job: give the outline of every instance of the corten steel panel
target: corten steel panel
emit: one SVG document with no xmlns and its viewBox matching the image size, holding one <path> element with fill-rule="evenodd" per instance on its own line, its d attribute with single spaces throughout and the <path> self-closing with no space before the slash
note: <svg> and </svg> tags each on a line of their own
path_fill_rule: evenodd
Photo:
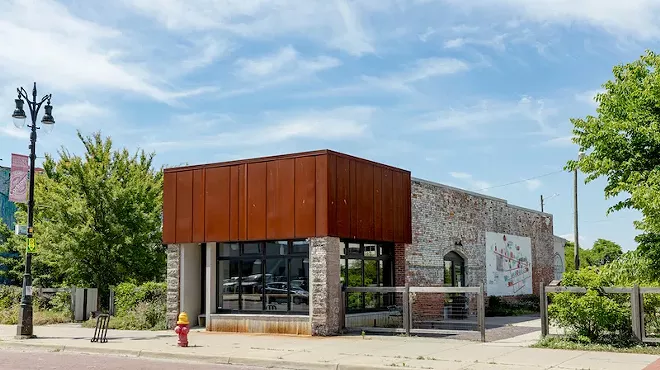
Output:
<svg viewBox="0 0 660 370">
<path fill-rule="evenodd" d="M 163 242 L 183 243 L 193 241 L 233 241 L 301 238 L 325 235 L 366 240 L 409 243 L 411 238 L 410 223 L 410 172 L 331 151 L 320 151 L 172 169 L 165 169 L 163 213 L 164 217 Z M 204 240 L 199 239 L 202 229 L 205 235 Z M 199 225 L 198 220 L 203 220 L 203 228 Z M 203 187 L 203 196 L 198 195 Z"/>
<path fill-rule="evenodd" d="M 163 231 L 162 236 L 164 244 L 172 244 L 176 242 L 176 189 L 177 175 L 176 171 L 171 173 L 165 173 L 163 181 Z"/>
<path fill-rule="evenodd" d="M 374 186 L 373 190 L 374 196 L 374 240 L 382 240 L 382 196 L 382 173 L 383 171 L 381 167 L 375 165 L 374 169 L 374 173 L 373 177 L 374 181 Z"/>
<path fill-rule="evenodd" d="M 403 177 L 401 172 L 395 171 L 393 173 L 394 214 L 394 240 L 398 241 L 402 241 L 404 238 L 404 224 L 406 217 L 405 216 L 405 209 L 403 204 L 404 200 L 404 196 L 400 196 L 404 193 Z"/>
<path fill-rule="evenodd" d="M 412 230 L 411 223 L 412 219 L 411 210 L 411 173 L 407 172 L 403 174 L 403 179 L 405 187 L 404 191 L 404 195 L 407 195 L 404 199 L 404 204 L 406 212 L 406 219 L 404 227 L 404 237 L 405 243 L 412 243 Z"/>
<path fill-rule="evenodd" d="M 382 223 L 382 239 L 386 241 L 394 240 L 394 223 L 393 214 L 394 212 L 393 195 L 392 171 L 388 169 L 383 169 L 382 174 L 382 216 L 383 214 Z"/>
<path fill-rule="evenodd" d="M 350 160 L 341 156 L 336 156 L 336 163 L 337 186 L 336 193 L 336 235 L 345 238 L 349 238 L 351 233 L 351 225 L 350 190 Z"/>
<path fill-rule="evenodd" d="M 247 213 L 248 209 L 247 196 L 247 183 L 246 179 L 247 175 L 247 164 L 237 166 L 239 167 L 239 180 L 238 184 L 239 190 L 238 204 L 239 230 L 239 241 L 247 240 Z"/>
<path fill-rule="evenodd" d="M 240 166 L 236 165 L 234 166 L 230 166 L 230 189 L 229 212 L 230 217 L 229 236 L 229 241 L 235 241 L 239 240 L 239 176 Z"/>
<path fill-rule="evenodd" d="M 294 187 L 295 183 L 294 168 L 295 163 L 293 159 L 285 159 L 267 162 L 267 232 L 266 239 L 288 239 L 293 237 L 294 233 L 294 216 L 295 202 L 294 197 L 295 191 Z"/>
<path fill-rule="evenodd" d="M 211 168 L 206 170 L 206 198 L 205 202 L 206 210 L 206 241 L 214 242 L 227 241 L 230 237 L 230 167 L 219 167 L 217 168 Z"/>
<path fill-rule="evenodd" d="M 193 234 L 192 241 L 198 243 L 204 242 L 205 240 L 205 183 L 204 179 L 205 173 L 204 169 L 193 170 Z"/>
<path fill-rule="evenodd" d="M 350 194 L 349 198 L 350 214 L 350 238 L 354 239 L 358 239 L 358 223 L 357 212 L 358 208 L 357 195 L 357 174 L 356 176 L 357 168 L 356 169 L 357 164 L 355 160 L 350 159 Z"/>
<path fill-rule="evenodd" d="M 374 240 L 374 166 L 370 164 L 356 161 L 356 193 L 357 197 L 356 201 L 357 223 L 357 238 L 363 240 Z"/>
<path fill-rule="evenodd" d="M 316 224 L 316 228 L 315 235 L 328 235 L 328 199 L 329 201 L 328 192 L 328 155 L 320 155 L 315 157 L 316 162 L 315 166 L 316 168 L 316 212 L 315 216 Z"/>
<path fill-rule="evenodd" d="M 247 218 L 247 240 L 261 240 L 266 238 L 267 184 L 267 162 L 251 163 L 247 165 Z"/>
<path fill-rule="evenodd" d="M 316 162 L 315 157 L 304 157 L 295 159 L 295 238 L 316 236 L 316 231 Z"/>
<path fill-rule="evenodd" d="M 333 154 L 327 154 L 328 162 L 327 174 L 328 178 L 328 214 L 327 218 L 328 230 L 328 235 L 338 235 L 337 226 L 337 178 L 337 156 Z"/>
<path fill-rule="evenodd" d="M 177 175 L 176 218 L 176 241 L 179 243 L 188 243 L 192 242 L 192 228 L 193 214 L 192 200 L 193 170 L 176 173 Z"/>
</svg>

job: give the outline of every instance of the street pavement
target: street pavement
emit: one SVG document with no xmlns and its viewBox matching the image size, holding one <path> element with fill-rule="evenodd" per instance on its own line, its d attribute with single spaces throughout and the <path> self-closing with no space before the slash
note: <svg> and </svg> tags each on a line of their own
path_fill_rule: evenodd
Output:
<svg viewBox="0 0 660 370">
<path fill-rule="evenodd" d="M 131 358 L 105 355 L 56 352 L 47 352 L 37 349 L 27 350 L 5 349 L 0 351 L 0 367 L 4 369 L 21 370 L 43 370 L 47 369 L 58 370 L 84 369 L 105 370 L 127 369 L 136 370 L 254 370 L 266 370 L 261 368 L 227 365 L 218 365 L 158 360 L 152 359 Z"/>
<path fill-rule="evenodd" d="M 470 370 L 575 369 L 614 369 L 641 370 L 658 360 L 660 356 L 614 353 L 559 350 L 529 348 L 539 337 L 539 332 L 534 332 L 510 338 L 484 343 L 472 341 L 440 338 L 365 335 L 367 336 L 311 337 L 215 333 L 209 333 L 199 329 L 192 330 L 189 336 L 190 348 L 176 347 L 177 338 L 173 331 L 108 331 L 108 343 L 90 343 L 94 329 L 82 328 L 77 324 L 34 327 L 37 339 L 23 340 L 14 340 L 15 326 L 0 326 L 0 348 L 22 349 L 26 348 L 58 351 L 67 354 L 91 353 L 109 355 L 120 355 L 135 359 L 143 358 L 194 361 L 201 363 L 226 364 L 272 368 L 353 370 L 405 368 L 418 369 Z M 0 369 L 4 367 L 0 357 Z"/>
</svg>

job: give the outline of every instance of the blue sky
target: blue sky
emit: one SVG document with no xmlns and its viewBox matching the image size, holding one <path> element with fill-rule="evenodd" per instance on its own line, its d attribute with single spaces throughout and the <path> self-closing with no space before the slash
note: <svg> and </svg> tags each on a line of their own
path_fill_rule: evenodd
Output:
<svg viewBox="0 0 660 370">
<path fill-rule="evenodd" d="M 192 164 L 298 151 L 328 148 L 409 169 L 414 176 L 508 199 L 511 204 L 538 209 L 540 195 L 547 197 L 546 210 L 554 215 L 555 234 L 573 239 L 572 173 L 557 173 L 578 150 L 571 142 L 570 118 L 596 113 L 593 97 L 611 75 L 611 66 L 636 59 L 646 48 L 655 49 L 660 38 L 660 2 L 653 0 L 494 0 L 469 1 L 447 0 L 120 0 L 108 2 L 75 0 L 5 0 L 0 3 L 0 112 L 7 112 L 0 122 L 0 164 L 8 165 L 10 153 L 27 153 L 28 131 L 14 129 L 10 119 L 16 87 L 37 81 L 40 94 L 52 93 L 56 130 L 39 136 L 38 156 L 64 146 L 72 152 L 82 152 L 74 132 L 90 133 L 99 130 L 113 138 L 115 145 L 156 151 L 158 165 Z M 588 248 L 598 237 L 616 241 L 626 249 L 634 248 L 636 212 L 620 212 L 607 217 L 606 210 L 615 201 L 603 199 L 604 180 L 584 185 L 580 175 L 580 242 Z"/>
</svg>

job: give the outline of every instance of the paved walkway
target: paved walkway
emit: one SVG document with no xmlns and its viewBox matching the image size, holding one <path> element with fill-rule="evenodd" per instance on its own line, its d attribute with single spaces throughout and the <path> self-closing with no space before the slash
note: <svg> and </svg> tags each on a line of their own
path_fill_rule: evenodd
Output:
<svg viewBox="0 0 660 370">
<path fill-rule="evenodd" d="M 658 360 L 659 356 L 595 352 L 553 350 L 526 348 L 539 337 L 537 332 L 499 341 L 484 343 L 454 339 L 387 336 L 349 336 L 325 338 L 215 333 L 193 330 L 189 336 L 191 347 L 182 349 L 176 346 L 177 338 L 173 332 L 108 331 L 109 343 L 90 343 L 94 329 L 81 328 L 77 325 L 64 325 L 35 327 L 35 333 L 39 338 L 21 341 L 14 339 L 15 326 L 0 326 L 0 347 L 38 346 L 60 351 L 103 353 L 137 357 L 177 359 L 216 363 L 299 369 L 391 369 L 397 367 L 416 369 L 474 370 L 571 369 L 643 369 Z"/>
</svg>

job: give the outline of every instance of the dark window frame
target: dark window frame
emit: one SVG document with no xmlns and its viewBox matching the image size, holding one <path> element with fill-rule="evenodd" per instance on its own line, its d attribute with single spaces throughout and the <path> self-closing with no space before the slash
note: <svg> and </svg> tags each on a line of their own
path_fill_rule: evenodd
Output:
<svg viewBox="0 0 660 370">
<path fill-rule="evenodd" d="M 311 282 L 309 256 L 310 242 L 304 239 L 293 239 L 289 240 L 276 240 L 241 242 L 220 242 L 216 244 L 216 249 L 217 263 L 220 261 L 238 261 L 238 309 L 225 309 L 220 307 L 216 307 L 216 312 L 222 314 L 229 314 L 233 313 L 240 314 L 258 314 L 281 315 L 310 315 L 309 302 L 310 297 L 308 295 L 307 311 L 295 310 L 292 309 L 291 268 L 292 259 L 302 259 L 303 263 L 307 258 L 307 278 L 308 289 Z M 275 311 L 267 309 L 266 278 L 266 265 L 268 260 L 286 260 L 287 307 L 286 311 Z M 247 310 L 243 309 L 243 264 L 247 261 L 253 261 L 256 260 L 261 260 L 261 281 L 262 285 L 261 298 L 262 310 Z M 285 242 L 287 246 L 284 254 L 267 254 L 266 243 L 278 243 Z M 221 247 L 226 244 L 238 244 L 238 256 L 221 256 Z M 219 272 L 216 275 L 216 302 L 221 302 L 221 297 L 223 294 L 223 285 Z M 260 253 L 256 254 L 248 254 L 244 253 L 244 248 L 246 244 L 259 244 Z M 293 245 L 298 242 L 302 242 L 307 244 L 307 250 L 304 252 L 295 252 Z"/>
<path fill-rule="evenodd" d="M 365 286 L 365 261 L 376 261 L 376 286 L 395 286 L 395 243 L 390 243 L 348 239 L 341 239 L 341 247 L 344 251 L 343 255 L 340 251 L 340 265 L 344 267 L 340 273 L 344 275 L 344 282 L 345 286 L 349 286 L 349 260 L 358 260 L 360 265 L 361 273 L 361 286 Z M 366 308 L 366 297 L 367 293 L 361 293 L 360 302 L 360 307 L 356 309 L 349 308 L 349 301 L 348 296 L 345 303 L 345 309 L 347 313 L 357 313 L 366 312 L 383 311 L 387 309 L 387 305 L 381 307 L 381 297 L 388 297 L 390 302 L 394 302 L 394 293 L 387 293 L 383 294 L 379 293 L 375 294 L 376 303 L 374 308 Z M 365 255 L 365 245 L 374 245 L 376 250 L 376 255 Z M 391 280 L 388 282 L 381 281 L 381 262 L 382 260 L 383 270 L 388 270 L 389 264 L 389 279 L 387 279 L 383 273 L 384 280 Z M 359 253 L 349 253 L 349 244 L 359 244 Z M 381 253 L 385 249 L 390 253 Z"/>
</svg>

